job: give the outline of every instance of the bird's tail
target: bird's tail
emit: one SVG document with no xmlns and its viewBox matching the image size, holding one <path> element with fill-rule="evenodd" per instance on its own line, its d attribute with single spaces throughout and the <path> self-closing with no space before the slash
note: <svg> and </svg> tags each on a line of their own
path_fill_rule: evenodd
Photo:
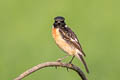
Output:
<svg viewBox="0 0 120 80">
<path fill-rule="evenodd" d="M 84 65 L 84 66 L 86 70 L 88 74 L 89 72 L 89 71 L 86 63 L 83 57 L 80 53 L 76 53 L 75 56 L 79 59 L 81 60 Z"/>
</svg>

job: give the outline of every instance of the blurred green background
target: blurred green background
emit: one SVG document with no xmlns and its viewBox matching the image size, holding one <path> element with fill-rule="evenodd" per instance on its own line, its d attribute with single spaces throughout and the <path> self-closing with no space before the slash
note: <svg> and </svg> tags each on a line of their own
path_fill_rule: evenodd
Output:
<svg viewBox="0 0 120 80">
<path fill-rule="evenodd" d="M 74 59 L 73 63 L 80 67 L 84 72 L 88 78 L 88 80 L 119 80 L 120 78 L 120 42 L 120 7 L 119 5 L 120 1 L 114 0 L 0 0 L 0 80 L 12 80 L 20 74 L 26 70 L 38 64 L 48 61 L 55 61 L 59 58 L 65 56 L 65 53 L 58 48 L 55 43 L 52 37 L 51 32 L 52 25 L 54 21 L 53 18 L 57 16 L 65 16 L 67 25 L 71 27 L 73 31 L 75 31 L 79 39 L 84 51 L 85 52 L 87 56 L 85 59 L 88 65 L 91 74 L 87 74 L 84 68 L 82 63 L 77 59 Z M 25 78 L 22 80 L 81 80 L 79 76 L 74 72 L 70 70 L 69 72 L 64 68 L 58 68 L 57 70 L 54 68 L 46 68 L 41 70 L 40 70 Z M 72 57 L 70 57 L 63 61 L 68 62 L 71 58 Z"/>
</svg>

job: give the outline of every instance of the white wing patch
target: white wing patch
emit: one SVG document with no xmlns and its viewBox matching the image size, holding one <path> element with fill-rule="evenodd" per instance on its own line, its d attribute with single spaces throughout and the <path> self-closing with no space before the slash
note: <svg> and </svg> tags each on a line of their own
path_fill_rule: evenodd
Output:
<svg viewBox="0 0 120 80">
<path fill-rule="evenodd" d="M 78 41 L 76 38 L 74 39 L 71 38 L 71 41 L 75 42 L 79 42 Z"/>
</svg>

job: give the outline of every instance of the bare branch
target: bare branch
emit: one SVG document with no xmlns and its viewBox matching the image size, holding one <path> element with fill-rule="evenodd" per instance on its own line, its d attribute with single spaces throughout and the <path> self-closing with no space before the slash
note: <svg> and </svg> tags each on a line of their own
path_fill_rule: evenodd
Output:
<svg viewBox="0 0 120 80">
<path fill-rule="evenodd" d="M 23 73 L 21 74 L 15 79 L 13 80 L 20 80 L 34 72 L 40 69 L 47 67 L 65 67 L 69 69 L 71 69 L 77 72 L 82 79 L 83 80 L 87 80 L 86 76 L 85 75 L 80 68 L 72 64 L 65 63 L 59 62 L 44 62 L 46 63 L 39 64 L 35 66 L 30 69 L 29 69 Z"/>
</svg>

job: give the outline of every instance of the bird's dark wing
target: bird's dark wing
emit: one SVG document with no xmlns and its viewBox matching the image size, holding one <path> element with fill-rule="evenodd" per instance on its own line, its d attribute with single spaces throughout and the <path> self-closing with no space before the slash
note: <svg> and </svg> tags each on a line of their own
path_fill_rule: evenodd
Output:
<svg viewBox="0 0 120 80">
<path fill-rule="evenodd" d="M 67 40 L 65 41 L 71 44 L 75 47 L 81 52 L 82 52 L 84 56 L 86 56 L 82 49 L 82 48 L 77 37 L 73 31 L 68 27 L 63 27 L 65 28 L 60 28 L 60 30 L 59 30 L 64 40 Z"/>
</svg>

